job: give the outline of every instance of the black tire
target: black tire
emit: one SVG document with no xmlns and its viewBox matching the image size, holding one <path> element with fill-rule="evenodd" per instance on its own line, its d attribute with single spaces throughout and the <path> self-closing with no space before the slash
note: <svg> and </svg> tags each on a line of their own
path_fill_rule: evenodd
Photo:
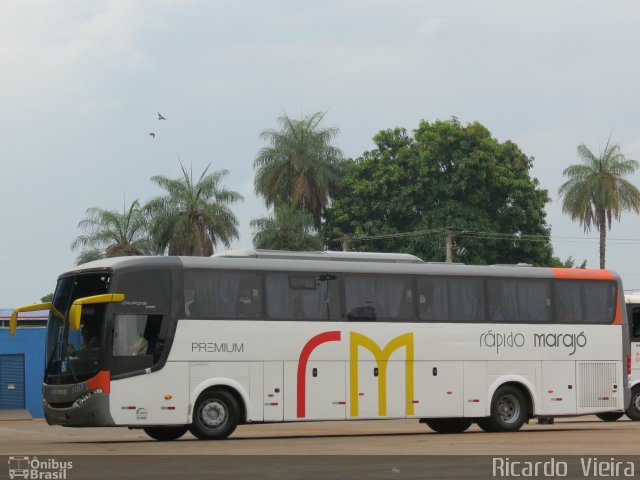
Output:
<svg viewBox="0 0 640 480">
<path fill-rule="evenodd" d="M 429 419 L 422 419 L 421 422 L 425 423 L 435 432 L 447 434 L 456 433 L 461 433 L 468 429 L 471 425 L 473 423 L 471 419 L 463 418 L 431 418 Z"/>
<path fill-rule="evenodd" d="M 490 417 L 478 419 L 477 424 L 484 430 L 490 432 L 507 432 L 519 430 L 526 421 L 529 413 L 529 407 L 528 402 L 521 389 L 513 385 L 502 385 L 495 393 L 492 399 L 490 410 Z"/>
<path fill-rule="evenodd" d="M 177 439 L 183 436 L 187 431 L 189 427 L 183 426 L 172 426 L 170 427 L 149 427 L 143 428 L 144 432 L 150 437 L 156 440 L 161 441 L 172 441 Z"/>
<path fill-rule="evenodd" d="M 624 412 L 603 412 L 605 413 L 600 413 L 595 415 L 601 420 L 607 422 L 614 422 L 620 418 L 624 415 Z"/>
<path fill-rule="evenodd" d="M 204 440 L 216 440 L 226 438 L 233 433 L 239 423 L 240 415 L 240 410 L 237 402 L 233 395 L 227 391 L 223 390 L 213 390 L 202 393 L 196 402 L 193 415 L 193 422 L 189 428 L 192 434 L 198 438 Z"/>
<path fill-rule="evenodd" d="M 629 406 L 625 413 L 631 420 L 636 421 L 640 421 L 640 384 L 634 386 L 631 390 L 631 401 Z"/>
<path fill-rule="evenodd" d="M 477 424 L 483 431 L 491 433 L 492 432 L 497 432 L 492 422 L 491 421 L 490 417 L 485 417 L 483 418 L 479 418 L 475 420 Z"/>
</svg>

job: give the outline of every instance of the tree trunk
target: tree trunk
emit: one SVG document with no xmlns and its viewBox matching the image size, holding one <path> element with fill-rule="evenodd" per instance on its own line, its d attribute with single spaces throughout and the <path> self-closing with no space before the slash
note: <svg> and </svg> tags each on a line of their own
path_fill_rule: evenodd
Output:
<svg viewBox="0 0 640 480">
<path fill-rule="evenodd" d="M 202 256 L 206 257 L 210 256 L 214 253 L 213 244 L 210 238 L 203 227 L 195 225 L 192 231 L 191 238 L 180 241 L 172 241 L 169 245 L 169 256 Z"/>
<path fill-rule="evenodd" d="M 599 242 L 600 264 L 600 269 L 605 269 L 606 242 L 606 227 L 607 229 L 606 215 L 604 211 L 600 211 L 598 214 L 598 225 L 600 237 Z"/>
</svg>

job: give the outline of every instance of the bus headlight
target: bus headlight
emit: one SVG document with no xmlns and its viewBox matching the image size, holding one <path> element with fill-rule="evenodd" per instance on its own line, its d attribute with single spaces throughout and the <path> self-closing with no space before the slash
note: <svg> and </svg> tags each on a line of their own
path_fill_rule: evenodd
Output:
<svg viewBox="0 0 640 480">
<path fill-rule="evenodd" d="M 81 396 L 73 403 L 73 407 L 78 407 L 85 403 L 87 401 L 93 396 L 96 394 L 103 393 L 102 389 L 97 389 L 93 391 L 86 393 Z"/>
</svg>

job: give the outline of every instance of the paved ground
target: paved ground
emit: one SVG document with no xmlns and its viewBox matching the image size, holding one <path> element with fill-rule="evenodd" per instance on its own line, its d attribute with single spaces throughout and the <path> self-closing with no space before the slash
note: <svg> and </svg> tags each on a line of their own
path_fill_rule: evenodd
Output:
<svg viewBox="0 0 640 480">
<path fill-rule="evenodd" d="M 564 460 L 569 467 L 567 475 L 554 475 L 566 478 L 602 478 L 603 475 L 585 474 L 580 463 L 586 458 L 599 458 L 606 466 L 615 461 L 623 467 L 634 461 L 634 477 L 640 477 L 640 423 L 624 419 L 612 423 L 602 422 L 593 416 L 556 420 L 555 425 L 539 425 L 534 421 L 516 433 L 484 433 L 475 426 L 464 434 L 444 435 L 435 433 L 415 420 L 299 423 L 240 426 L 229 439 L 222 441 L 200 441 L 188 434 L 175 442 L 158 442 L 147 437 L 142 431 L 123 428 L 99 428 L 73 429 L 49 426 L 42 420 L 0 420 L 0 453 L 11 466 L 11 457 L 24 456 L 46 462 L 72 462 L 74 467 L 63 476 L 38 478 L 91 479 L 128 479 L 145 480 L 194 478 L 306 480 L 381 479 L 483 479 L 496 477 L 493 463 L 497 457 L 513 462 L 517 460 L 540 460 L 552 468 Z M 8 478 L 7 462 L 0 457 L 0 479 Z M 623 470 L 619 470 L 606 478 L 624 478 Z"/>
<path fill-rule="evenodd" d="M 200 441 L 188 434 L 175 442 L 158 442 L 151 439 L 141 430 L 129 430 L 125 428 L 97 428 L 75 429 L 48 425 L 42 420 L 0 421 L 0 455 L 67 454 L 184 455 L 319 455 L 450 455 L 454 454 L 475 455 L 637 455 L 640 451 L 640 422 L 632 422 L 624 418 L 616 422 L 603 422 L 592 416 L 556 420 L 555 425 L 539 425 L 534 421 L 516 433 L 485 433 L 474 425 L 466 433 L 451 435 L 436 434 L 416 420 L 293 423 L 240 426 L 229 439 L 222 441 Z"/>
</svg>

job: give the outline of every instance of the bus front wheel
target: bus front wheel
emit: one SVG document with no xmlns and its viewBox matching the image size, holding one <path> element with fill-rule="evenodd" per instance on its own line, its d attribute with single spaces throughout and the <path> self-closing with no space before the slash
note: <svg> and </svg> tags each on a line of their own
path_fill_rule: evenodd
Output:
<svg viewBox="0 0 640 480">
<path fill-rule="evenodd" d="M 187 432 L 188 428 L 185 426 L 173 426 L 171 427 L 149 427 L 143 428 L 144 432 L 150 437 L 156 440 L 161 441 L 172 441 L 177 439 L 183 436 Z"/>
<path fill-rule="evenodd" d="M 195 405 L 193 417 L 193 422 L 189 429 L 193 435 L 202 440 L 214 440 L 226 438 L 233 433 L 239 423 L 240 413 L 237 401 L 232 394 L 224 390 L 211 390 L 201 394 Z"/>
<path fill-rule="evenodd" d="M 492 399 L 489 417 L 482 418 L 477 420 L 477 424 L 485 431 L 490 432 L 503 432 L 516 431 L 520 429 L 527 419 L 528 413 L 528 403 L 526 398 L 521 389 L 513 385 L 502 385 L 495 393 Z"/>
<path fill-rule="evenodd" d="M 471 419 L 463 418 L 429 418 L 427 419 L 421 419 L 420 422 L 425 423 L 435 432 L 448 434 L 451 433 L 461 433 L 467 430 L 471 425 L 473 423 Z"/>
<path fill-rule="evenodd" d="M 636 421 L 640 421 L 640 384 L 633 386 L 631 393 L 631 401 L 629 406 L 625 413 L 631 420 Z"/>
</svg>

